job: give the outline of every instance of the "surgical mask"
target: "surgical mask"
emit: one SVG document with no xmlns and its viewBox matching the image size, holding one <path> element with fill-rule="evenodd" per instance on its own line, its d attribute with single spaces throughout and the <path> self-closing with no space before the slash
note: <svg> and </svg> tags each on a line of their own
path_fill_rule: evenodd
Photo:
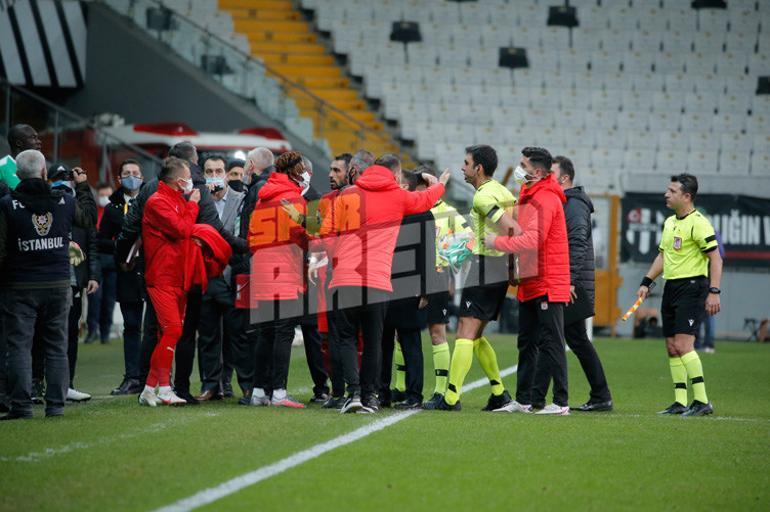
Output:
<svg viewBox="0 0 770 512">
<path fill-rule="evenodd" d="M 514 173 L 514 179 L 517 184 L 521 185 L 535 180 L 519 165 L 515 168 Z"/>
<path fill-rule="evenodd" d="M 308 190 L 310 186 L 311 176 L 309 172 L 305 171 L 300 177 L 300 181 L 301 180 L 299 184 L 302 189 L 303 194 Z"/>
<path fill-rule="evenodd" d="M 126 189 L 130 191 L 134 191 L 139 189 L 141 187 L 143 180 L 136 176 L 127 176 L 121 178 L 121 185 Z"/>
<path fill-rule="evenodd" d="M 70 181 L 58 180 L 53 182 L 51 186 L 55 189 L 58 188 L 67 188 L 66 192 L 70 193 L 71 195 L 74 191 L 74 187 L 72 182 Z"/>
<path fill-rule="evenodd" d="M 98 205 L 103 208 L 107 206 L 109 204 L 110 200 L 108 196 L 99 196 L 98 199 Z"/>
<path fill-rule="evenodd" d="M 206 183 L 208 184 L 212 184 L 217 188 L 224 188 L 224 179 L 221 177 L 209 177 L 211 178 L 206 178 Z"/>
<path fill-rule="evenodd" d="M 236 192 L 243 192 L 244 188 L 244 182 L 241 180 L 231 180 L 227 183 L 229 187 Z"/>
<path fill-rule="evenodd" d="M 180 179 L 180 181 L 184 183 L 182 190 L 185 195 L 189 194 L 192 192 L 193 188 L 193 184 L 192 180 Z"/>
</svg>

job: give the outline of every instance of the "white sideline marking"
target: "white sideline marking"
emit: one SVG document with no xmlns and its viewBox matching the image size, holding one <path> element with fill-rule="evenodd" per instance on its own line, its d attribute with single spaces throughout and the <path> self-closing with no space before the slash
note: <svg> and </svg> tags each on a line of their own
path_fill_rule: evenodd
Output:
<svg viewBox="0 0 770 512">
<path fill-rule="evenodd" d="M 43 451 L 33 452 L 23 455 L 15 456 L 0 456 L 0 462 L 36 462 L 59 455 L 66 454 L 74 451 L 88 449 L 109 444 L 116 441 L 135 438 L 144 435 L 158 432 L 193 421 L 196 417 L 179 418 L 168 421 L 154 423 L 140 429 L 113 436 L 104 437 L 91 442 L 86 442 L 78 441 L 63 446 L 52 448 L 45 448 Z M 210 413 L 205 416 L 217 415 L 218 414 Z"/>
<path fill-rule="evenodd" d="M 350 432 L 296 453 L 279 461 L 236 477 L 217 486 L 203 490 L 187 498 L 182 499 L 170 505 L 158 509 L 154 512 L 179 512 L 192 510 L 207 505 L 257 483 L 314 459 L 330 451 L 354 442 L 376 432 L 384 429 L 418 413 L 421 409 L 393 414 Z M 468 392 L 488 384 L 488 379 L 484 378 L 472 382 L 462 388 L 464 392 Z M 501 370 L 501 378 L 517 372 L 517 365 Z"/>
</svg>

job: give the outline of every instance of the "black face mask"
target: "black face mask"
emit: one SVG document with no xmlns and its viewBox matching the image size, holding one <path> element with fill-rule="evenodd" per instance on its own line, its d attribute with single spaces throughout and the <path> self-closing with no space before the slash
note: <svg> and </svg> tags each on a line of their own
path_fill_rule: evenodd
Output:
<svg viewBox="0 0 770 512">
<path fill-rule="evenodd" d="M 228 182 L 228 186 L 233 190 L 236 192 L 242 192 L 244 189 L 244 182 L 241 180 L 232 180 Z"/>
</svg>

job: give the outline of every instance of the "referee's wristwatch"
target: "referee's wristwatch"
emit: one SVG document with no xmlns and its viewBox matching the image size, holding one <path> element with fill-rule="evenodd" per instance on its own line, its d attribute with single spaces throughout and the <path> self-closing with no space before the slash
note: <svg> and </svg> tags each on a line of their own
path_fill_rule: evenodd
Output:
<svg viewBox="0 0 770 512">
<path fill-rule="evenodd" d="M 709 293 L 716 294 L 718 295 L 721 294 L 721 289 L 717 287 L 710 287 L 709 289 Z"/>
</svg>

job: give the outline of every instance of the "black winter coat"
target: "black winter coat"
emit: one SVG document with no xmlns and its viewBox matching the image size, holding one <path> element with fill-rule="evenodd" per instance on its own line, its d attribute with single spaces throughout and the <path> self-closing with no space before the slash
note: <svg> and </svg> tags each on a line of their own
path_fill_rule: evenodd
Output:
<svg viewBox="0 0 770 512">
<path fill-rule="evenodd" d="M 595 305 L 595 266 L 591 214 L 595 211 L 592 202 L 581 186 L 564 190 L 567 201 L 564 208 L 568 235 L 571 285 L 582 287 L 591 303 L 591 309 Z"/>
<path fill-rule="evenodd" d="M 105 207 L 99 228 L 98 237 L 98 249 L 101 254 L 115 257 L 115 240 L 120 233 L 126 210 L 125 190 L 121 187 L 110 196 L 110 203 Z M 117 301 L 122 303 L 139 302 L 145 299 L 143 273 L 144 269 L 143 258 L 139 257 L 130 271 L 123 271 L 118 263 L 125 262 L 125 259 L 121 261 L 116 258 L 117 276 L 117 284 L 116 295 Z"/>
<path fill-rule="evenodd" d="M 81 289 L 86 288 L 90 280 L 101 282 L 101 267 L 99 259 L 96 232 L 92 226 L 88 228 L 73 226 L 72 231 L 72 240 L 78 244 L 87 258 L 79 265 L 74 267 L 75 273 L 76 286 Z M 76 184 L 75 190 L 77 206 L 90 218 L 93 227 L 96 223 L 97 213 L 96 206 L 92 191 L 87 183 Z"/>
</svg>

